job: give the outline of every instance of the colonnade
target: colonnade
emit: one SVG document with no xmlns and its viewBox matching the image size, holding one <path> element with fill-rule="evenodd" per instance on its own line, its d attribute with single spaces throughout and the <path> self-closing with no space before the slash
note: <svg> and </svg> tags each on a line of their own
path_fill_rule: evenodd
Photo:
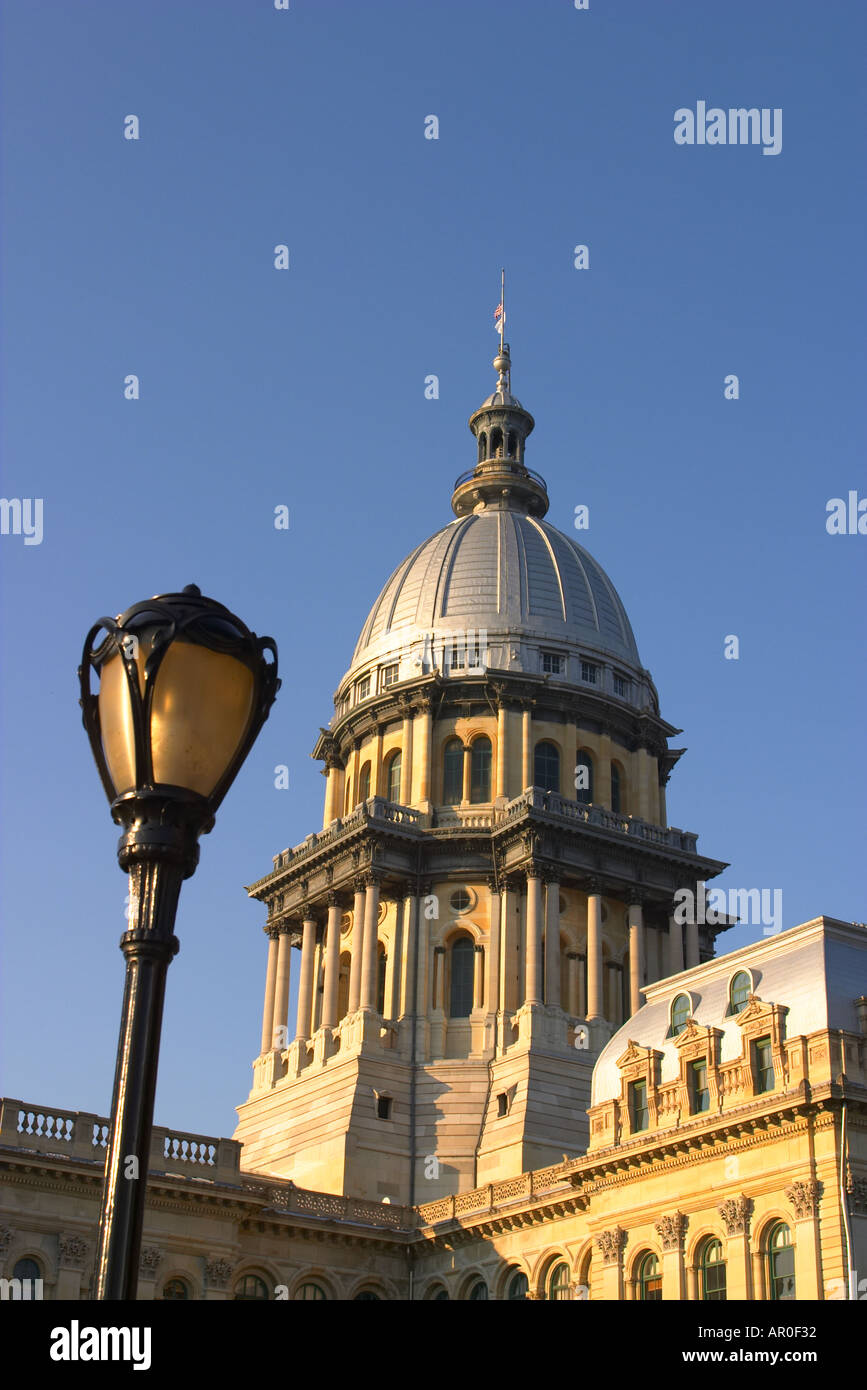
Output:
<svg viewBox="0 0 867 1390">
<path fill-rule="evenodd" d="M 628 953 L 626 966 L 603 959 L 603 885 L 591 880 L 587 894 L 586 954 L 567 949 L 565 972 L 561 972 L 560 879 L 549 871 L 532 865 L 519 880 L 489 881 L 491 929 L 485 946 L 476 946 L 473 987 L 473 1008 L 513 1015 L 522 1004 L 562 1008 L 569 1017 L 620 1024 L 624 1021 L 619 988 L 609 981 L 609 1008 L 605 1007 L 605 971 L 628 971 L 627 1015 L 637 1012 L 647 973 L 646 933 L 642 901 L 634 896 L 628 906 Z M 437 945 L 429 963 L 429 923 L 421 898 L 407 889 L 399 898 L 398 929 L 389 970 L 385 1017 L 398 1018 L 413 1012 L 413 986 L 417 1016 L 427 1016 L 429 984 L 432 1009 L 445 1010 L 445 948 Z M 329 894 L 322 941 L 317 944 L 318 922 L 311 909 L 302 917 L 299 985 L 294 1040 L 308 1040 L 317 1027 L 316 984 L 324 961 L 320 1028 L 335 1028 L 338 1019 L 342 906 L 339 894 Z M 380 878 L 375 872 L 354 883 L 347 1012 L 377 1011 L 378 927 L 380 907 Z M 290 1040 L 288 1024 L 291 942 L 298 921 L 270 929 L 260 1052 L 285 1049 Z M 667 969 L 671 975 L 699 964 L 698 926 L 693 922 L 684 928 L 669 916 Z M 519 957 L 517 897 L 524 887 L 526 896 L 524 952 Z M 412 976 L 416 950 L 421 967 L 414 987 Z"/>
</svg>

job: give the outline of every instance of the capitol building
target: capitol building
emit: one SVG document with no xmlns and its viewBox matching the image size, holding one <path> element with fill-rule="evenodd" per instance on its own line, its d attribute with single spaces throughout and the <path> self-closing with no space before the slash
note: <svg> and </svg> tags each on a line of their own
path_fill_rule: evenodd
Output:
<svg viewBox="0 0 867 1390">
<path fill-rule="evenodd" d="M 139 1285 L 140 1299 L 463 1300 L 804 1300 L 854 1298 L 867 1264 L 867 927 L 820 916 L 725 955 L 727 919 L 676 912 L 676 894 L 701 892 L 728 865 L 699 851 L 697 833 L 669 825 L 665 792 L 681 755 L 613 582 L 581 544 L 549 524 L 547 483 L 524 461 L 535 420 L 512 392 L 510 350 L 501 340 L 493 392 L 469 418 L 475 463 L 454 482 L 451 520 L 401 561 L 374 601 L 313 752 L 326 773 L 322 827 L 280 853 L 247 893 L 262 904 L 264 997 L 260 1048 L 232 1139 L 154 1129 Z M 45 1299 L 90 1298 L 108 1119 L 9 1098 L 0 1110 L 0 1277 L 39 1283 Z"/>
</svg>

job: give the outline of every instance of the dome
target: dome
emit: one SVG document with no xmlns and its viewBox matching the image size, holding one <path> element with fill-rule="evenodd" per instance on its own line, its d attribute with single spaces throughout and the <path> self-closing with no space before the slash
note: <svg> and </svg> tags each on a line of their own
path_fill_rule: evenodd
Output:
<svg viewBox="0 0 867 1390">
<path fill-rule="evenodd" d="M 453 521 L 413 551 L 389 578 L 363 626 L 350 666 L 350 673 L 391 651 L 411 645 L 424 633 L 485 629 L 489 645 L 532 649 L 547 645 L 574 656 L 607 656 L 639 673 L 641 665 L 635 640 L 625 609 L 609 577 L 586 550 L 547 522 L 513 509 L 487 509 Z M 500 669 L 539 669 L 538 662 L 500 652 L 489 664 Z"/>
</svg>

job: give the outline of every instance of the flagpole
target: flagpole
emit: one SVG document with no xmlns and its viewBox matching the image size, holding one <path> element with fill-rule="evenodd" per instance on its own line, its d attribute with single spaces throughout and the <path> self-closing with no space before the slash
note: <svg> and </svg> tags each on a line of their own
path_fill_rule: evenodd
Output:
<svg viewBox="0 0 867 1390">
<path fill-rule="evenodd" d="M 500 353 L 503 354 L 504 338 L 505 312 L 505 273 L 504 268 L 501 268 L 501 301 L 502 309 L 500 325 Z"/>
</svg>

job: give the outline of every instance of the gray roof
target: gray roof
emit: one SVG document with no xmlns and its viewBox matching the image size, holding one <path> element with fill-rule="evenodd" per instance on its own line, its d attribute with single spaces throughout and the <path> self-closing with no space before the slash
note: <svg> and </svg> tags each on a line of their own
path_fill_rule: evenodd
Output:
<svg viewBox="0 0 867 1390">
<path fill-rule="evenodd" d="M 634 668 L 641 669 L 637 647 L 625 609 L 610 579 L 589 553 L 550 524 L 516 510 L 490 508 L 453 521 L 413 551 L 389 578 L 364 624 L 352 660 L 351 670 L 381 651 L 387 639 L 421 629 L 464 628 L 531 638 L 576 651 L 589 648 L 612 656 Z"/>
</svg>

